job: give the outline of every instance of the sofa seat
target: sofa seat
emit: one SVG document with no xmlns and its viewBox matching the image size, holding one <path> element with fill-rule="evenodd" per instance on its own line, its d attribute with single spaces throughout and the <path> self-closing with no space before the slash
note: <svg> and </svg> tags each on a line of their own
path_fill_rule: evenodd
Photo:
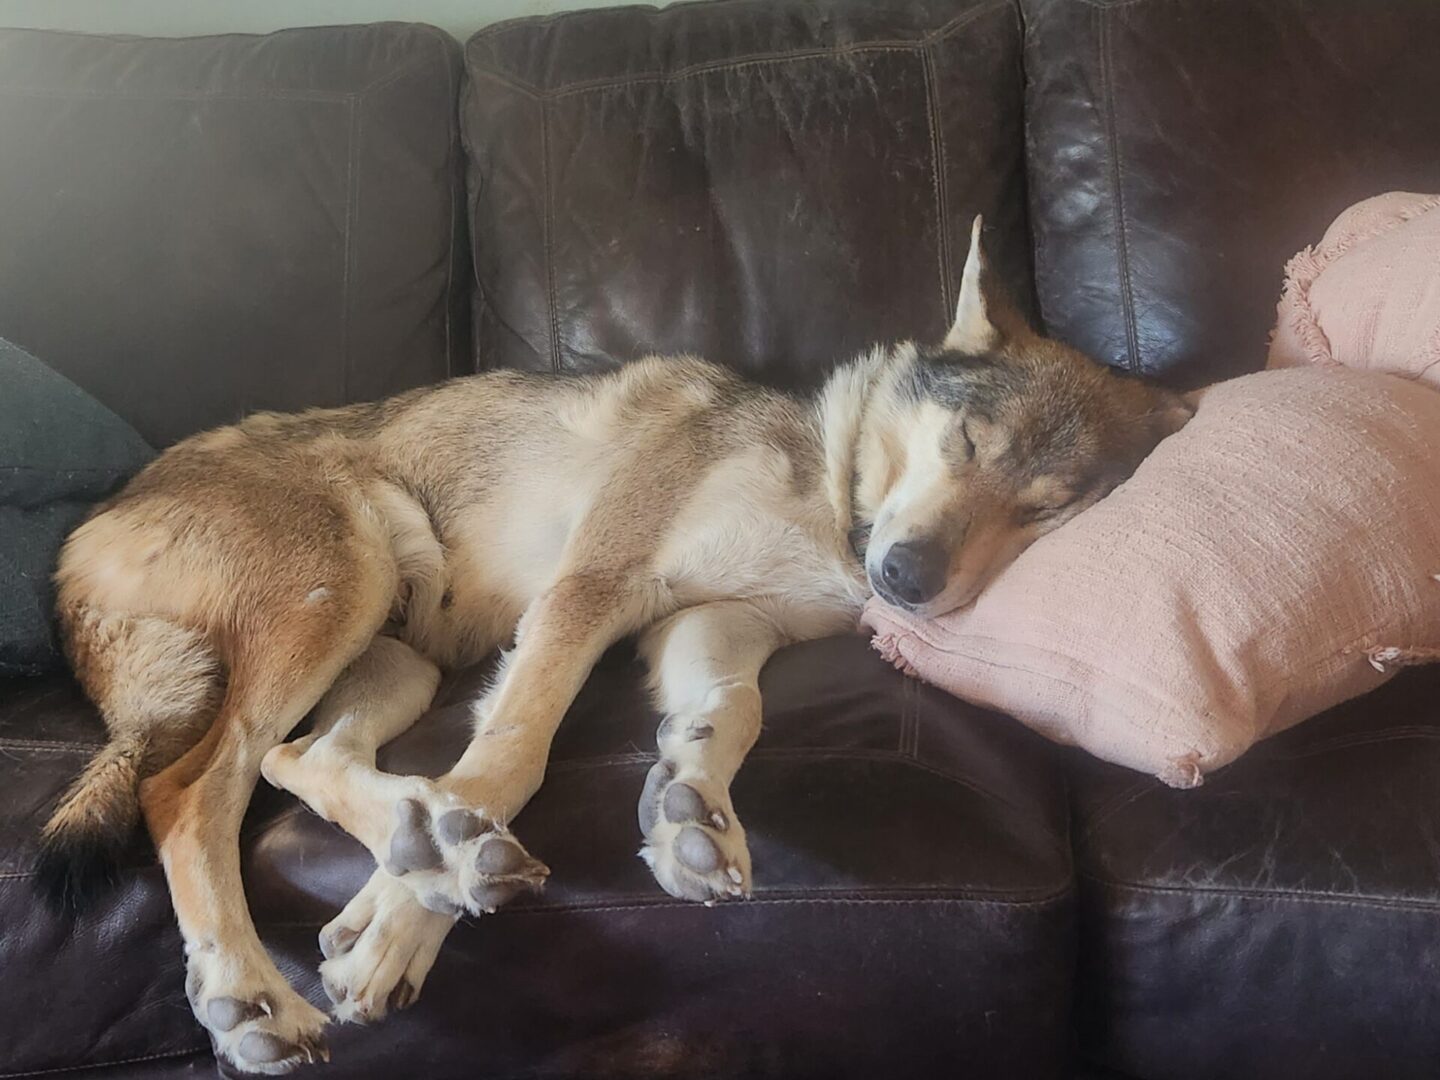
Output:
<svg viewBox="0 0 1440 1080">
<path fill-rule="evenodd" d="M 1385 687 L 1265 742 L 1193 791 L 1178 791 L 1077 755 L 1072 770 L 1083 943 L 1077 989 L 1085 1055 L 1127 1074 L 1152 1078 L 1262 1078 L 1291 1075 L 1313 1079 L 1434 1077 L 1440 1057 L 1440 811 L 1435 781 L 1440 765 L 1440 669 L 1406 672 Z"/>
<path fill-rule="evenodd" d="M 544 788 L 513 826 L 553 873 L 544 895 L 462 924 L 451 935 L 416 1007 L 377 1026 L 335 1028 L 328 1076 L 703 1076 L 931 1076 L 967 1061 L 979 1075 L 1060 1076 L 1069 1050 L 1074 919 L 1065 789 L 1048 746 L 1014 723 L 964 706 L 893 671 L 858 636 L 807 643 L 778 653 L 763 675 L 767 727 L 733 788 L 757 867 L 755 899 L 709 907 L 673 901 L 654 884 L 639 858 L 635 803 L 654 752 L 655 715 L 642 688 L 643 671 L 627 646 L 607 655 L 561 727 Z M 51 1026 L 0 1026 L 0 1076 L 69 1064 L 172 1059 L 178 1068 L 204 1042 L 184 1000 L 181 950 L 158 868 L 140 838 L 121 887 L 71 929 L 37 905 L 26 874 L 44 809 L 102 737 L 101 725 L 71 682 L 26 683 L 0 697 L 0 775 L 23 797 L 6 802 L 0 903 L 6 954 L 28 978 L 0 983 L 0 1015 L 23 1016 L 41 999 L 72 1013 L 78 1030 L 61 1046 Z M 258 794 L 244 830 L 246 888 L 263 937 L 287 975 L 319 1002 L 317 931 L 368 878 L 374 863 L 357 842 L 268 787 Z M 393 770 L 438 774 L 459 754 L 468 732 L 468 704 L 489 674 L 485 665 L 448 679 L 430 713 L 386 750 L 381 763 Z"/>
</svg>

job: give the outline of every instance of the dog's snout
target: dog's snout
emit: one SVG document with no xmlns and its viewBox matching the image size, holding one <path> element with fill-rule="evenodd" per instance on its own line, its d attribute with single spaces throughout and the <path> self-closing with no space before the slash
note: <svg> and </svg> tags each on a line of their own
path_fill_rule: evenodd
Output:
<svg viewBox="0 0 1440 1080">
<path fill-rule="evenodd" d="M 923 541 L 893 543 L 885 555 L 880 568 L 883 583 L 896 597 L 908 604 L 920 604 L 939 594 L 945 586 L 948 560 L 944 547 L 933 541 Z"/>
</svg>

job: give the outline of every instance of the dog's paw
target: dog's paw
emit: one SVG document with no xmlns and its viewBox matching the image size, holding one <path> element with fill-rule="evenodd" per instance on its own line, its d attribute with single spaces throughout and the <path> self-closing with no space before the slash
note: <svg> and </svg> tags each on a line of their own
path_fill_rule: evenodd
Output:
<svg viewBox="0 0 1440 1080">
<path fill-rule="evenodd" d="M 325 960 L 319 969 L 324 987 L 334 1006 L 334 1016 L 344 1022 L 367 1023 L 379 1020 L 391 1012 L 407 1008 L 415 1002 L 444 940 L 455 922 L 455 916 L 437 914 L 421 906 L 407 887 L 384 872 L 378 870 L 344 910 L 321 930 L 319 941 Z"/>
<path fill-rule="evenodd" d="M 395 805 L 390 835 L 382 863 L 385 870 L 406 885 L 425 909 L 445 915 L 490 913 L 524 891 L 539 891 L 549 874 L 548 867 L 530 855 L 510 831 L 481 812 L 462 805 L 452 796 L 431 788 L 412 797 L 401 798 Z"/>
<path fill-rule="evenodd" d="M 744 829 L 732 808 L 727 791 L 697 774 L 688 775 L 663 758 L 649 771 L 638 807 L 639 824 L 646 840 L 639 852 L 664 890 L 677 898 L 711 903 L 724 898 L 748 898 L 751 893 L 751 865 Z"/>
<path fill-rule="evenodd" d="M 330 1060 L 323 1032 L 329 1018 L 296 993 L 268 963 L 247 964 L 244 957 L 212 949 L 192 951 L 187 962 L 186 992 L 196 1017 L 210 1034 L 216 1055 L 241 1072 L 279 1076 L 301 1065 Z"/>
</svg>

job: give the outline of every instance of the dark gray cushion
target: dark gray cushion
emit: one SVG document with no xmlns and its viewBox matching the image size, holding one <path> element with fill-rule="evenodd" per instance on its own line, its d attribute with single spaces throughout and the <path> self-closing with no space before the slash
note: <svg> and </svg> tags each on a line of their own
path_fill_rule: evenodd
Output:
<svg viewBox="0 0 1440 1080">
<path fill-rule="evenodd" d="M 38 673 L 59 664 L 60 657 L 51 630 L 53 595 L 50 579 L 60 543 L 93 503 L 111 492 L 153 456 L 153 451 L 131 427 L 87 393 L 8 341 L 0 339 L 0 516 L 0 676 Z"/>
<path fill-rule="evenodd" d="M 463 216 L 457 124 L 458 44 L 435 28 L 395 23 L 171 40 L 0 29 L 0 328 L 121 415 L 156 447 L 263 408 L 286 410 L 380 397 L 453 374 L 466 354 Z"/>
</svg>

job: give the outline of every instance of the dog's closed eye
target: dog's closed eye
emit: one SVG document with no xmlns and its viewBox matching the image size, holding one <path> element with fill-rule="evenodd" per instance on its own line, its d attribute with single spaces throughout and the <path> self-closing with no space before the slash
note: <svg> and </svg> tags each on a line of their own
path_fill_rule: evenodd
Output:
<svg viewBox="0 0 1440 1080">
<path fill-rule="evenodd" d="M 1019 523 L 1026 524 L 1042 522 L 1057 516 L 1074 505 L 1079 499 L 1080 495 L 1070 495 L 1063 498 L 1030 505 L 1017 507 L 1016 516 Z"/>
</svg>

